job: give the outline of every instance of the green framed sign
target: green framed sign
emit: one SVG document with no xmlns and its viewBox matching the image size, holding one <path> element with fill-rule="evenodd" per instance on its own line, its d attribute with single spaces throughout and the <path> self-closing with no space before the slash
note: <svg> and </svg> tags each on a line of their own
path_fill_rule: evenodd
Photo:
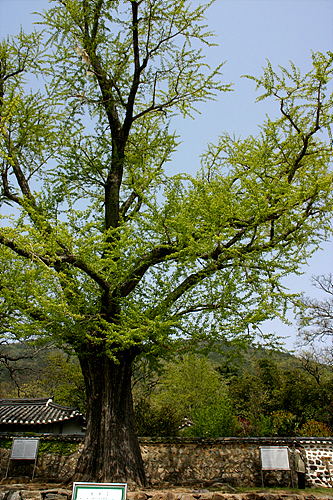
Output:
<svg viewBox="0 0 333 500">
<path fill-rule="evenodd" d="M 117 483 L 96 483 L 78 482 L 74 482 L 73 487 L 72 500 L 126 500 L 127 488 L 127 484 Z"/>
</svg>

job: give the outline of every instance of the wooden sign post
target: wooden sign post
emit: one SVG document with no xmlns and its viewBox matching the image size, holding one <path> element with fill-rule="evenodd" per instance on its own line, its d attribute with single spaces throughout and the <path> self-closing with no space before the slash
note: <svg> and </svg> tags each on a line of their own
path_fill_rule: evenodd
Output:
<svg viewBox="0 0 333 500">
<path fill-rule="evenodd" d="M 262 485 L 264 488 L 263 470 L 290 470 L 292 488 L 293 486 L 293 480 L 292 473 L 289 462 L 289 455 L 287 446 L 281 447 L 270 446 L 266 447 L 260 447 L 261 469 Z"/>
</svg>

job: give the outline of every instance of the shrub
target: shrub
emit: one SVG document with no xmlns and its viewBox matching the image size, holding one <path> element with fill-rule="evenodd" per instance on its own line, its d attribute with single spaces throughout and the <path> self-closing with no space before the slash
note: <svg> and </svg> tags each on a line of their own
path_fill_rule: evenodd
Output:
<svg viewBox="0 0 333 500">
<path fill-rule="evenodd" d="M 297 435 L 298 427 L 298 422 L 297 416 L 288 411 L 284 410 L 279 410 L 271 413 L 271 421 L 272 435 L 281 436 L 281 437 L 286 436 L 293 436 Z"/>
<path fill-rule="evenodd" d="M 184 436 L 199 437 L 220 437 L 233 436 L 237 435 L 239 426 L 231 405 L 230 400 L 227 398 L 222 400 L 217 399 L 216 401 L 206 405 L 202 405 L 192 410 L 190 417 L 194 424 L 193 426 L 185 429 L 182 433 Z"/>
<path fill-rule="evenodd" d="M 306 422 L 299 430 L 297 434 L 300 436 L 317 437 L 328 437 L 332 435 L 332 432 L 330 428 L 325 424 L 312 419 Z"/>
<path fill-rule="evenodd" d="M 181 417 L 175 410 L 175 409 L 167 405 L 158 406 L 152 405 L 149 399 L 143 398 L 136 402 L 134 409 L 137 433 L 140 436 L 152 437 L 167 436 L 175 436 L 178 434 Z"/>
</svg>

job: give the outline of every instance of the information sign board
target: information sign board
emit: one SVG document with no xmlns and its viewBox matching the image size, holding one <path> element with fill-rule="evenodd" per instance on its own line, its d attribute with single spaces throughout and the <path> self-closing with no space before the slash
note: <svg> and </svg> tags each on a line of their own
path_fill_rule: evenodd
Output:
<svg viewBox="0 0 333 500">
<path fill-rule="evenodd" d="M 127 484 L 119 483 L 98 483 L 76 482 L 73 486 L 72 500 L 126 500 L 127 488 Z"/>
<path fill-rule="evenodd" d="M 36 459 L 38 450 L 39 439 L 34 439 L 30 438 L 22 439 L 14 438 L 12 446 L 10 459 L 14 459 L 27 460 L 32 460 Z"/>
<path fill-rule="evenodd" d="M 262 466 L 262 470 L 290 470 L 288 450 L 288 446 L 282 447 L 275 447 L 260 447 L 261 462 Z"/>
<path fill-rule="evenodd" d="M 9 459 L 5 478 L 7 478 L 11 460 L 34 460 L 34 466 L 33 470 L 32 479 L 34 478 L 37 460 L 38 448 L 39 442 L 39 438 L 24 438 L 22 439 L 18 438 L 14 438 L 12 444 L 11 453 Z"/>
</svg>

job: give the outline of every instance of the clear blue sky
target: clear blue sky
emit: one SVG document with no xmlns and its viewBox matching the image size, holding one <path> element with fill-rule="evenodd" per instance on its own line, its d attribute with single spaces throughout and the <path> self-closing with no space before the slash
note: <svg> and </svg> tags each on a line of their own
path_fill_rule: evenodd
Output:
<svg viewBox="0 0 333 500">
<path fill-rule="evenodd" d="M 263 120 L 266 113 L 274 116 L 277 112 L 277 103 L 265 101 L 255 105 L 255 86 L 253 82 L 240 77 L 244 74 L 260 75 L 268 58 L 273 66 L 287 66 L 290 59 L 304 72 L 311 68 L 311 50 L 325 52 L 333 49 L 333 0 L 217 0 L 207 13 L 207 23 L 210 29 L 216 31 L 216 42 L 219 46 L 208 49 L 208 61 L 212 67 L 223 61 L 227 61 L 224 67 L 224 82 L 234 82 L 234 92 L 220 95 L 217 102 L 202 104 L 200 108 L 201 113 L 195 120 L 176 118 L 174 124 L 183 141 L 170 167 L 170 173 L 182 171 L 194 172 L 199 166 L 199 158 L 208 142 L 215 142 L 221 130 L 244 137 L 257 134 L 257 127 Z M 17 33 L 21 25 L 25 30 L 29 31 L 36 16 L 31 16 L 29 12 L 38 11 L 48 7 L 48 0 L 0 0 L 0 37 Z M 317 252 L 304 270 L 306 274 L 301 277 L 292 277 L 286 282 L 294 293 L 303 290 L 309 295 L 318 296 L 316 289 L 310 285 L 310 276 L 333 272 L 333 243 L 323 244 L 323 250 Z M 274 330 L 281 335 L 291 335 L 286 345 L 291 350 L 295 336 L 295 327 L 288 327 L 278 322 L 264 325 L 264 331 Z M 198 0 L 192 0 L 193 5 L 199 4 Z"/>
</svg>

